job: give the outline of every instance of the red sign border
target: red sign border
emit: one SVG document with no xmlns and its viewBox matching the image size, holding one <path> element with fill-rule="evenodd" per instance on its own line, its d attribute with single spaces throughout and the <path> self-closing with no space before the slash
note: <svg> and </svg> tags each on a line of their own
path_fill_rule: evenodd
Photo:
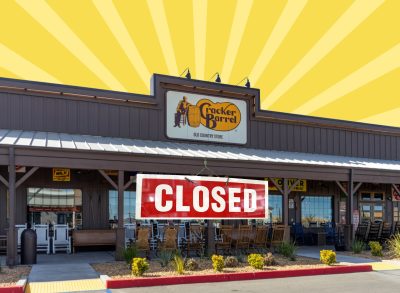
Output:
<svg viewBox="0 0 400 293">
<path fill-rule="evenodd" d="M 174 175 L 156 174 L 136 174 L 136 211 L 135 218 L 141 220 L 147 220 L 151 219 L 158 220 L 237 220 L 254 219 L 258 220 L 263 219 L 268 219 L 269 214 L 268 211 L 268 180 L 260 180 L 246 179 L 221 177 L 199 176 Z M 255 184 L 264 185 L 265 195 L 265 217 L 263 218 L 256 217 L 256 218 L 249 217 L 243 218 L 235 218 L 195 217 L 178 217 L 180 218 L 172 217 L 174 218 L 166 217 L 161 218 L 145 217 L 141 217 L 141 208 L 142 186 L 143 179 L 163 179 L 201 181 L 228 182 L 240 183 Z"/>
</svg>

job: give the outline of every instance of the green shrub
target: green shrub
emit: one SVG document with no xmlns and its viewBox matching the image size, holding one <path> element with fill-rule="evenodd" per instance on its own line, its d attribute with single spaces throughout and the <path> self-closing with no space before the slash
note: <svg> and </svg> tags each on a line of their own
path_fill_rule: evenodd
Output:
<svg viewBox="0 0 400 293">
<path fill-rule="evenodd" d="M 199 265 L 197 261 L 193 258 L 191 258 L 187 260 L 185 264 L 185 268 L 190 271 L 194 271 L 199 269 Z"/>
<path fill-rule="evenodd" d="M 184 274 L 185 262 L 183 258 L 180 254 L 175 254 L 174 257 L 174 263 L 176 272 L 180 275 Z"/>
<path fill-rule="evenodd" d="M 212 263 L 213 267 L 214 270 L 220 272 L 223 270 L 224 266 L 224 257 L 221 255 L 213 255 L 211 259 L 212 259 Z"/>
<path fill-rule="evenodd" d="M 397 258 L 400 258 L 400 233 L 396 233 L 393 237 L 387 240 L 387 246 L 391 255 Z"/>
<path fill-rule="evenodd" d="M 330 250 L 321 250 L 320 253 L 320 261 L 324 264 L 331 265 L 335 263 L 336 263 L 336 253 L 334 251 Z"/>
<path fill-rule="evenodd" d="M 362 252 L 364 249 L 365 251 L 365 244 L 364 242 L 359 240 L 355 240 L 352 245 L 352 250 L 354 254 L 358 254 Z"/>
<path fill-rule="evenodd" d="M 225 259 L 224 264 L 225 267 L 231 267 L 229 268 L 236 267 L 237 267 L 239 263 L 238 259 L 236 258 L 238 257 L 233 256 L 229 256 Z"/>
<path fill-rule="evenodd" d="M 149 265 L 146 259 L 147 258 L 134 258 L 132 262 L 132 274 L 135 276 L 141 276 L 143 275 L 145 271 L 149 269 Z"/>
<path fill-rule="evenodd" d="M 296 259 L 295 256 L 297 248 L 295 242 L 282 242 L 280 246 L 278 246 L 278 253 L 288 258 L 293 261 Z"/>
<path fill-rule="evenodd" d="M 138 253 L 136 246 L 132 245 L 134 246 L 129 246 L 123 250 L 123 256 L 126 262 L 130 267 L 133 259 L 137 257 Z"/>
<path fill-rule="evenodd" d="M 248 262 L 250 266 L 256 269 L 262 269 L 264 265 L 264 257 L 260 254 L 250 254 L 248 257 Z"/>
<path fill-rule="evenodd" d="M 264 257 L 264 265 L 267 266 L 273 266 L 277 265 L 277 263 L 272 253 L 268 252 L 270 253 L 267 253 Z"/>
<path fill-rule="evenodd" d="M 174 256 L 174 252 L 172 251 L 165 250 L 161 250 L 159 254 L 159 262 L 162 268 L 163 267 L 167 267 L 169 263 L 173 258 Z"/>
<path fill-rule="evenodd" d="M 382 247 L 380 243 L 376 241 L 370 241 L 368 244 L 371 250 L 371 254 L 374 256 L 383 256 L 382 251 Z"/>
</svg>

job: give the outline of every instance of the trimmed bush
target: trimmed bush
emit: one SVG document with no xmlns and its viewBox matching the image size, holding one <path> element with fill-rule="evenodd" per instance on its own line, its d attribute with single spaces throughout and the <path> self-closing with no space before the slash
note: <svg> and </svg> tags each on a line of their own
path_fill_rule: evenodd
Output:
<svg viewBox="0 0 400 293">
<path fill-rule="evenodd" d="M 190 271 L 194 271 L 199 269 L 199 265 L 197 261 L 193 258 L 191 258 L 187 260 L 185 264 L 185 268 Z"/>
<path fill-rule="evenodd" d="M 147 271 L 149 269 L 149 265 L 146 259 L 147 258 L 134 258 L 132 262 L 132 274 L 135 276 L 142 276 L 146 270 Z"/>
<path fill-rule="evenodd" d="M 382 251 L 383 248 L 382 248 L 381 244 L 377 241 L 370 241 L 368 244 L 371 250 L 371 254 L 374 256 L 383 256 Z"/>
<path fill-rule="evenodd" d="M 320 261 L 324 264 L 331 265 L 335 263 L 336 263 L 336 253 L 334 251 L 330 250 L 321 250 L 320 253 Z"/>
<path fill-rule="evenodd" d="M 272 253 L 268 252 L 270 253 L 267 253 L 264 257 L 264 265 L 267 266 L 273 266 L 277 265 L 277 263 Z"/>
<path fill-rule="evenodd" d="M 237 258 L 238 257 L 233 256 L 229 256 L 225 259 L 224 263 L 225 267 L 231 267 L 229 268 L 237 267 L 239 263 L 239 262 Z"/>
<path fill-rule="evenodd" d="M 297 258 L 295 256 L 297 248 L 295 242 L 282 242 L 280 246 L 278 246 L 278 253 L 282 255 L 287 258 L 288 258 L 292 261 L 293 261 Z"/>
<path fill-rule="evenodd" d="M 248 262 L 250 266 L 256 269 L 262 269 L 264 265 L 264 257 L 260 254 L 250 254 L 248 257 Z"/>
<path fill-rule="evenodd" d="M 396 233 L 393 237 L 387 240 L 387 246 L 391 255 L 397 258 L 400 258 L 400 233 Z"/>
<path fill-rule="evenodd" d="M 221 272 L 223 270 L 224 266 L 224 257 L 221 255 L 213 255 L 211 259 L 212 261 L 213 269 L 216 271 Z"/>
<path fill-rule="evenodd" d="M 358 254 L 362 252 L 364 249 L 365 251 L 365 244 L 364 242 L 359 240 L 355 240 L 352 245 L 352 250 L 354 254 Z"/>
</svg>

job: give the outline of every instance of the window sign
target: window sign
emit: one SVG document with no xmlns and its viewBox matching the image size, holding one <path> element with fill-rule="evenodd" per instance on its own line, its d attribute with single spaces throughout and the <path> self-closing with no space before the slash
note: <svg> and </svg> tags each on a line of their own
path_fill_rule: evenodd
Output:
<svg viewBox="0 0 400 293">
<path fill-rule="evenodd" d="M 136 218 L 141 219 L 263 219 L 268 218 L 268 185 L 267 181 L 228 178 L 193 176 L 167 175 L 137 174 L 137 180 L 136 203 Z"/>
<path fill-rule="evenodd" d="M 169 138 L 226 143 L 242 144 L 246 144 L 247 140 L 247 102 L 242 100 L 229 99 L 190 93 L 172 91 L 168 91 L 166 95 L 166 133 Z"/>
<path fill-rule="evenodd" d="M 70 169 L 60 168 L 54 168 L 53 167 L 52 172 L 53 181 L 60 181 L 69 182 L 70 180 Z"/>
<path fill-rule="evenodd" d="M 306 192 L 307 190 L 307 180 L 301 179 L 300 179 L 298 183 L 293 189 L 292 191 L 299 192 Z M 284 179 L 282 178 L 274 178 L 275 181 L 279 186 L 283 191 L 284 185 Z M 299 179 L 294 178 L 290 178 L 289 180 L 288 178 L 288 187 L 291 188 L 291 186 Z M 269 186 L 269 190 L 272 191 L 276 191 L 278 190 L 276 186 L 270 180 Z"/>
</svg>

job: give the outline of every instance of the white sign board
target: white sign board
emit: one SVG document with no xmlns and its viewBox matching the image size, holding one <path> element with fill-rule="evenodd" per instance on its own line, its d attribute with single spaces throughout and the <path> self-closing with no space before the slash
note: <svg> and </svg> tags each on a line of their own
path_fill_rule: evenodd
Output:
<svg viewBox="0 0 400 293">
<path fill-rule="evenodd" d="M 166 133 L 169 138 L 227 143 L 242 144 L 246 144 L 247 140 L 247 105 L 246 101 L 208 96 L 200 94 L 187 93 L 174 91 L 168 91 L 166 95 Z"/>
</svg>

